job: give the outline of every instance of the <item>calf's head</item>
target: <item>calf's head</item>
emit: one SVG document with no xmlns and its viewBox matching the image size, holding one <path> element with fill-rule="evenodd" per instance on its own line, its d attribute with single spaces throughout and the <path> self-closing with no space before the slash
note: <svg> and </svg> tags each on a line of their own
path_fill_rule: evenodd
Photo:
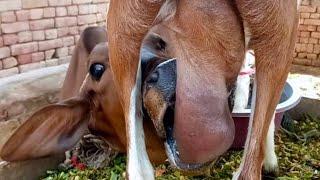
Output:
<svg viewBox="0 0 320 180">
<path fill-rule="evenodd" d="M 94 27 L 96 28 L 87 28 L 83 33 L 75 49 L 62 90 L 62 98 L 60 102 L 52 105 L 47 106 L 34 113 L 31 117 L 27 119 L 23 125 L 19 127 L 2 148 L 0 155 L 2 159 L 9 161 L 17 161 L 41 157 L 57 153 L 63 152 L 73 147 L 82 136 L 90 130 L 94 134 L 103 136 L 112 147 L 125 152 L 125 125 L 124 118 L 117 92 L 114 87 L 113 79 L 108 59 L 108 46 L 103 28 Z M 160 39 L 155 35 L 151 34 L 145 41 L 143 52 L 142 62 L 144 78 L 153 72 L 155 67 L 167 59 L 163 55 Z M 163 146 L 160 140 L 156 136 L 153 128 L 147 127 L 147 140 L 152 143 L 147 143 L 155 161 L 164 160 Z M 154 150 L 159 147 L 161 150 Z"/>
</svg>

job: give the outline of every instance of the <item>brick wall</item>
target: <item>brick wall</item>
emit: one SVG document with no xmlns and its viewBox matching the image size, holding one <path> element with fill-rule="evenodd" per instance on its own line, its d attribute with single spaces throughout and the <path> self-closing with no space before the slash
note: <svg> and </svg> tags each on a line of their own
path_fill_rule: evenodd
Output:
<svg viewBox="0 0 320 180">
<path fill-rule="evenodd" d="M 101 25 L 105 25 L 106 14 L 109 0 L 0 0 L 0 77 L 2 77 L 23 72 L 42 67 L 58 65 L 69 61 L 76 41 L 79 39 L 79 35 L 86 26 Z"/>
<path fill-rule="evenodd" d="M 70 60 L 72 51 L 81 31 L 89 25 L 104 25 L 109 0 L 0 0 L 0 77 L 6 76 L 19 73 L 46 66 L 52 66 L 68 62 Z M 303 0 L 300 10 L 300 25 L 294 58 L 295 56 L 294 64 L 300 65 L 320 67 L 320 0 Z"/>
<path fill-rule="evenodd" d="M 320 67 L 320 2 L 313 0 L 303 0 L 300 9 L 300 23 L 298 35 L 295 52 L 294 56 L 295 56 L 294 64 L 301 65 L 309 66 Z"/>
</svg>

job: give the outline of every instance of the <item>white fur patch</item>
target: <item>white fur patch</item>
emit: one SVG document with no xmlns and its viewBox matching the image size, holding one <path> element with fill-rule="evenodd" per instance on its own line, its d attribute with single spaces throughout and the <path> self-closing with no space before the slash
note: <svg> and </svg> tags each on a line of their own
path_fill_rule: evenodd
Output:
<svg viewBox="0 0 320 180">
<path fill-rule="evenodd" d="M 250 88 L 250 75 L 248 74 L 244 74 L 246 75 L 239 75 L 237 79 L 235 93 L 235 98 L 234 103 L 233 112 L 240 112 L 245 109 L 246 109 L 247 105 L 248 105 Z M 254 56 L 253 56 L 251 51 L 248 51 L 245 56 L 245 58 L 243 64 L 241 68 L 241 73 L 250 69 L 250 65 L 254 64 Z"/>
<path fill-rule="evenodd" d="M 143 122 L 142 116 L 139 117 L 138 114 L 141 110 L 138 103 L 139 93 L 138 89 L 140 89 L 141 81 L 141 75 L 140 64 L 137 73 L 137 80 L 135 85 L 131 93 L 130 102 L 130 106 L 129 111 L 127 132 L 128 138 L 128 159 L 127 172 L 127 176 L 129 180 L 154 180 L 154 175 L 153 168 L 147 154 L 144 135 Z"/>
<path fill-rule="evenodd" d="M 276 172 L 278 168 L 278 164 L 277 157 L 275 151 L 274 134 L 275 129 L 274 114 L 273 117 L 271 121 L 266 139 L 265 148 L 264 166 L 264 170 L 267 172 Z"/>
<path fill-rule="evenodd" d="M 302 0 L 297 0 L 297 8 L 298 10 L 301 4 Z"/>
</svg>

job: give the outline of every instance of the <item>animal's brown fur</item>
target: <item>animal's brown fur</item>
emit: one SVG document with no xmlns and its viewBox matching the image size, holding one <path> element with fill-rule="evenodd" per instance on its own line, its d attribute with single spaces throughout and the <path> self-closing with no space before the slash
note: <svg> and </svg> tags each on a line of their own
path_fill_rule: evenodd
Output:
<svg viewBox="0 0 320 180">
<path fill-rule="evenodd" d="M 192 120 L 193 115 L 190 108 L 197 108 L 204 106 L 209 106 L 214 102 L 204 103 L 204 99 L 196 98 L 199 102 L 192 105 L 179 104 L 179 100 L 189 102 L 199 93 L 209 89 L 200 84 L 193 85 L 185 83 L 183 78 L 189 78 L 187 82 L 202 82 L 226 85 L 225 90 L 221 87 L 215 90 L 214 94 L 223 97 L 229 85 L 233 83 L 243 58 L 244 51 L 243 24 L 247 24 L 252 35 L 250 45 L 255 51 L 257 68 L 255 109 L 251 119 L 252 123 L 252 128 L 248 135 L 242 169 L 240 169 L 239 179 L 259 179 L 264 154 L 263 149 L 270 120 L 280 96 L 291 63 L 298 20 L 295 1 L 287 0 L 254 0 L 249 1 L 243 0 L 216 1 L 202 0 L 192 1 L 180 0 L 176 5 L 176 11 L 174 16 L 162 26 L 166 31 L 164 38 L 174 42 L 170 49 L 173 56 L 178 58 L 178 70 L 176 115 L 175 123 L 179 123 L 181 119 L 185 119 L 187 113 Z M 132 89 L 135 85 L 136 70 L 138 63 L 138 50 L 143 37 L 151 26 L 161 5 L 159 2 L 134 0 L 128 1 L 113 0 L 110 7 L 108 25 L 110 44 L 110 59 L 118 90 L 122 91 L 122 103 L 126 116 L 131 112 L 128 108 Z M 232 16 L 223 8 L 225 4 L 231 5 L 231 12 L 235 13 L 241 25 L 231 21 Z M 184 157 L 184 160 L 194 162 L 196 157 Z M 122 46 L 123 42 L 132 40 L 128 46 Z M 192 71 L 201 72 L 204 76 L 198 76 Z M 213 95 L 204 93 L 205 99 Z M 205 107 L 197 110 L 205 112 Z M 237 27 L 243 30 L 241 32 L 237 31 Z M 187 88 L 192 91 L 184 92 Z M 226 119 L 220 115 L 220 119 Z M 176 137 L 180 138 L 178 133 Z"/>
</svg>

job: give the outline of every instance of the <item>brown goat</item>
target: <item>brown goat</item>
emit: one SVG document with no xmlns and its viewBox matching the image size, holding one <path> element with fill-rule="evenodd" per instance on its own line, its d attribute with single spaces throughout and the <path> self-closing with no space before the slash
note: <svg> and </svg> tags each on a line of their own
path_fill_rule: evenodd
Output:
<svg viewBox="0 0 320 180">
<path fill-rule="evenodd" d="M 171 139 L 174 143 L 167 142 L 166 150 L 172 163 L 182 169 L 186 170 L 198 167 L 215 159 L 225 151 L 231 144 L 234 133 L 234 129 L 227 103 L 228 92 L 233 84 L 239 71 L 245 52 L 245 36 L 251 36 L 247 39 L 249 47 L 254 50 L 256 57 L 256 75 L 253 99 L 253 110 L 243 159 L 239 171 L 235 174 L 234 179 L 261 179 L 261 169 L 264 158 L 264 148 L 269 126 L 286 79 L 292 59 L 298 22 L 297 1 L 287 0 L 158 0 L 111 0 L 108 18 L 108 31 L 110 63 L 115 81 L 115 86 L 120 95 L 121 104 L 125 113 L 128 141 L 128 156 L 127 175 L 129 179 L 154 179 L 153 170 L 146 153 L 142 123 L 140 90 L 141 82 L 139 59 L 139 50 L 144 37 L 152 26 L 161 22 L 162 36 L 165 41 L 171 41 L 169 55 L 177 58 L 177 78 L 176 101 Z"/>
</svg>

